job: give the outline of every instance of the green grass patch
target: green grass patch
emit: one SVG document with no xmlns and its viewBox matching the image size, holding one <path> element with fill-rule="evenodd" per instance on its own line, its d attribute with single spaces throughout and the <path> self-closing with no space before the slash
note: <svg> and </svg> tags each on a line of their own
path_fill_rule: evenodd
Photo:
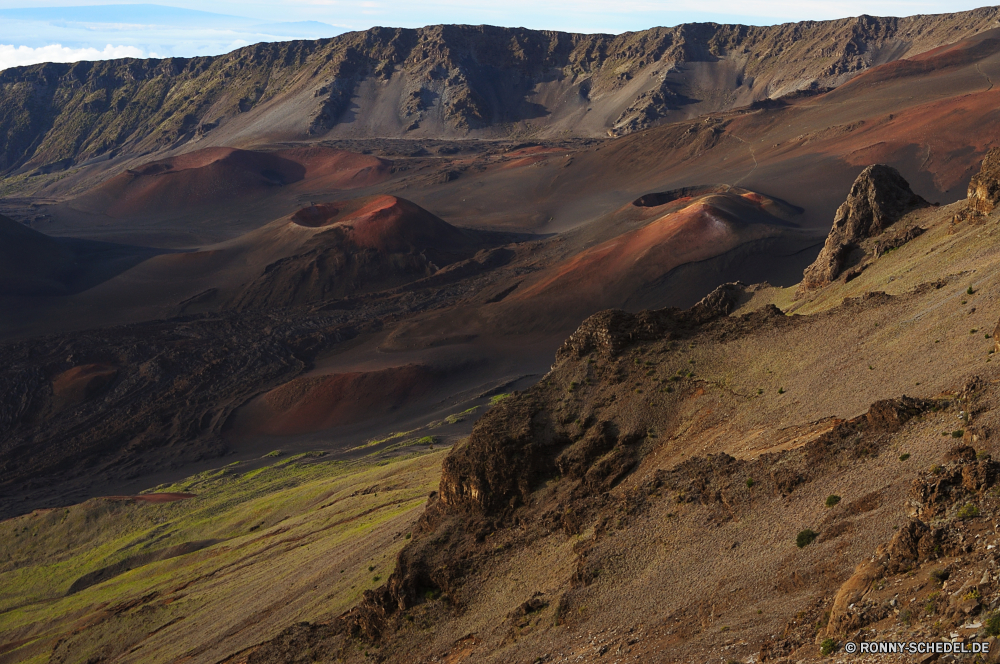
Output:
<svg viewBox="0 0 1000 664">
<path fill-rule="evenodd" d="M 979 507 L 972 503 L 967 503 L 957 510 L 956 516 L 961 519 L 966 519 L 978 517 L 980 513 Z"/>
<path fill-rule="evenodd" d="M 164 651 L 143 652 L 152 661 L 175 661 L 192 647 L 200 632 L 206 641 L 221 615 L 249 621 L 259 601 L 289 612 L 289 623 L 345 610 L 376 582 L 365 568 L 351 564 L 351 551 L 367 550 L 383 579 L 405 539 L 392 533 L 409 530 L 410 521 L 396 522 L 405 515 L 415 519 L 429 492 L 436 488 L 443 451 L 413 454 L 379 463 L 331 461 L 307 452 L 244 474 L 231 467 L 203 472 L 180 481 L 155 487 L 151 492 L 194 493 L 196 498 L 167 503 L 96 499 L 66 508 L 42 511 L 0 522 L 0 643 L 22 633 L 40 633 L 53 640 L 46 647 L 47 657 L 58 639 L 89 639 L 87 643 L 107 642 L 114 648 L 128 647 L 133 636 L 163 627 L 175 636 L 156 641 Z M 69 596 L 72 583 L 88 573 L 121 564 L 121 572 Z M 126 565 L 138 557 L 172 551 L 187 543 L 209 542 L 196 550 L 157 561 Z M 322 591 L 314 592 L 310 569 L 345 569 L 345 573 L 323 581 Z M 134 603 L 137 608 L 109 614 L 103 607 Z M 78 637 L 72 630 L 87 616 L 88 626 Z M 156 603 L 145 605 L 142 598 L 156 596 Z M 190 625 L 204 625 L 199 632 Z"/>
<path fill-rule="evenodd" d="M 453 425 L 465 421 L 470 416 L 477 412 L 480 408 L 480 406 L 474 406 L 464 411 L 450 415 L 445 418 L 445 423 Z"/>
</svg>

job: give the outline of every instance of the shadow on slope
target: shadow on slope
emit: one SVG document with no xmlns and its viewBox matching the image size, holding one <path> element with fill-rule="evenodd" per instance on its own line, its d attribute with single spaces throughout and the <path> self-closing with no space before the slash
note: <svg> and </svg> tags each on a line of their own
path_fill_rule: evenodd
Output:
<svg viewBox="0 0 1000 664">
<path fill-rule="evenodd" d="M 0 296 L 63 296 L 83 292 L 100 284 L 163 252 L 149 248 L 70 238 L 54 238 L 29 228 L 4 216 L 0 216 Z"/>
</svg>

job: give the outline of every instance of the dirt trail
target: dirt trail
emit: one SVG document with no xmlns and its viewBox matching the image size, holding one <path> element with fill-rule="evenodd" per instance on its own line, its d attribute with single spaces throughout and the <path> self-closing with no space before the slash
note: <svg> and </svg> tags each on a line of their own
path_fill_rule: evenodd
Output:
<svg viewBox="0 0 1000 664">
<path fill-rule="evenodd" d="M 993 89 L 994 85 L 989 75 L 982 71 L 981 67 L 978 62 L 976 65 L 976 70 L 986 79 L 989 84 L 988 88 L 983 92 L 987 92 Z"/>
<path fill-rule="evenodd" d="M 731 185 L 731 187 L 735 187 L 751 176 L 758 168 L 758 162 L 756 158 L 754 150 L 751 143 L 738 136 L 735 134 L 729 134 L 734 138 L 745 144 L 753 161 L 753 167 L 745 174 Z"/>
</svg>

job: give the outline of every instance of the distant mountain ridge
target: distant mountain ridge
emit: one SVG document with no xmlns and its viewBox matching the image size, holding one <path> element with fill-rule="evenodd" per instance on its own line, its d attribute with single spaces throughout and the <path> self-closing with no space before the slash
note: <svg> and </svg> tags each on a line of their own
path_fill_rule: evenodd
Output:
<svg viewBox="0 0 1000 664">
<path fill-rule="evenodd" d="M 619 35 L 590 35 L 485 26 L 432 26 L 420 29 L 376 28 L 321 40 L 255 44 L 218 57 L 38 65 L 0 71 L 0 172 L 53 172 L 94 159 L 215 145 L 245 146 L 315 137 L 612 136 L 627 134 L 660 124 L 794 93 L 835 87 L 873 66 L 919 54 L 997 27 L 1000 8 L 990 7 L 961 13 L 903 18 L 862 17 L 761 27 L 711 24 L 688 24 Z"/>
</svg>

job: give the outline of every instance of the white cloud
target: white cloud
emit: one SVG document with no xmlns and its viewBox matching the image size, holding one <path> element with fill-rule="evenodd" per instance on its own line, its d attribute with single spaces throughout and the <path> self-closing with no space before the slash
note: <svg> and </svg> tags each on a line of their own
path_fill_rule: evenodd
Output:
<svg viewBox="0 0 1000 664">
<path fill-rule="evenodd" d="M 75 48 L 65 47 L 60 44 L 52 44 L 35 48 L 24 46 L 19 46 L 0 44 L 0 70 L 18 66 L 22 66 L 46 62 L 76 62 L 86 60 L 102 60 L 118 58 L 142 58 L 147 56 L 142 49 L 134 46 L 115 46 L 108 44 L 102 51 L 92 47 L 84 48 Z"/>
</svg>

